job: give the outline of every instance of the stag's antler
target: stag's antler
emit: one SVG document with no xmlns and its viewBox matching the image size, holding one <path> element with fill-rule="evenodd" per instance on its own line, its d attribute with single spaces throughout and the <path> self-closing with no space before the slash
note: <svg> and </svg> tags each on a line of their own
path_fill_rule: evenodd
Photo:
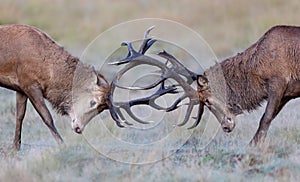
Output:
<svg viewBox="0 0 300 182">
<path fill-rule="evenodd" d="M 149 105 L 158 110 L 164 110 L 168 112 L 172 111 L 178 108 L 182 100 L 189 98 L 189 102 L 186 115 L 183 121 L 177 125 L 182 126 L 186 124 L 195 105 L 199 104 L 198 115 L 194 124 L 190 128 L 196 127 L 200 122 L 204 108 L 204 104 L 200 102 L 198 92 L 190 86 L 199 76 L 182 65 L 176 58 L 165 51 L 158 53 L 159 56 L 167 60 L 165 63 L 151 57 L 144 55 L 147 50 L 151 47 L 156 40 L 148 37 L 149 33 L 154 27 L 150 27 L 145 33 L 144 39 L 138 52 L 134 50 L 131 42 L 125 42 L 121 44 L 128 47 L 128 54 L 126 58 L 109 64 L 115 65 L 128 64 L 123 69 L 119 71 L 117 75 L 112 82 L 109 98 L 110 102 L 110 112 L 112 117 L 120 127 L 125 127 L 120 123 L 124 123 L 131 125 L 125 118 L 121 111 L 123 108 L 135 121 L 145 124 L 150 122 L 141 120 L 132 113 L 131 106 L 138 105 Z M 119 84 L 120 77 L 129 70 L 137 66 L 143 64 L 155 66 L 161 69 L 161 74 L 159 79 L 153 83 L 144 87 L 126 87 Z M 116 87 L 132 90 L 148 90 L 156 87 L 160 85 L 159 89 L 153 94 L 147 97 L 133 100 L 126 102 L 113 102 L 113 93 Z M 184 92 L 184 94 L 177 99 L 170 107 L 163 107 L 156 104 L 155 100 L 166 94 L 174 94 L 179 93 L 177 90 L 177 86 L 181 86 Z M 175 85 L 165 86 L 165 81 L 170 78 L 174 80 L 179 84 Z M 168 61 L 172 66 L 167 66 Z"/>
</svg>

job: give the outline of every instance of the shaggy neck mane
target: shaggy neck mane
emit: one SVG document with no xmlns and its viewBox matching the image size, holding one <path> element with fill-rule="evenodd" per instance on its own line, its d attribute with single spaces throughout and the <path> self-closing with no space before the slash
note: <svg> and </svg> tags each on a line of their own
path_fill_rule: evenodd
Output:
<svg viewBox="0 0 300 182">
<path fill-rule="evenodd" d="M 97 80 L 97 76 L 96 72 L 92 66 L 82 63 L 78 58 L 71 55 L 65 51 L 60 54 L 56 54 L 57 57 L 53 59 L 59 66 L 52 70 L 54 75 L 51 79 L 50 83 L 47 88 L 45 98 L 51 103 L 53 107 L 59 114 L 66 115 L 70 112 L 72 106 L 78 97 L 83 95 L 89 90 L 94 89 L 92 82 L 96 84 Z"/>
<path fill-rule="evenodd" d="M 63 115 L 68 114 L 72 106 L 76 103 L 78 99 L 86 96 L 94 91 L 95 91 L 95 86 L 97 83 L 97 73 L 93 67 L 89 65 L 82 63 L 78 58 L 68 55 L 66 60 L 64 60 L 65 66 L 62 66 L 61 75 L 56 76 L 58 78 L 55 82 L 56 88 L 52 88 L 52 92 L 56 92 L 56 96 L 50 97 L 48 99 L 56 110 L 59 113 Z M 107 83 L 103 84 L 103 88 L 106 90 L 105 85 Z"/>
<path fill-rule="evenodd" d="M 233 57 L 227 59 L 220 63 L 223 73 L 226 84 L 226 104 L 231 111 L 235 114 L 241 114 L 244 110 L 249 111 L 256 109 L 267 97 L 267 93 L 265 81 L 261 78 L 257 76 L 256 72 L 260 67 L 260 63 L 264 54 L 264 50 L 260 48 L 260 43 L 264 40 L 260 40 L 254 44 L 246 50 L 244 52 L 240 53 Z"/>
<path fill-rule="evenodd" d="M 54 60 L 58 61 L 57 65 L 61 65 L 55 69 L 53 69 L 53 73 L 54 77 L 53 76 L 50 83 L 48 86 L 45 97 L 50 102 L 53 107 L 59 114 L 63 115 L 67 115 L 69 112 L 71 108 L 72 104 L 72 89 L 74 73 L 76 69 L 76 67 L 80 65 L 80 62 L 78 58 L 71 55 L 66 52 L 65 51 L 66 54 L 61 55 L 56 59 Z"/>
</svg>

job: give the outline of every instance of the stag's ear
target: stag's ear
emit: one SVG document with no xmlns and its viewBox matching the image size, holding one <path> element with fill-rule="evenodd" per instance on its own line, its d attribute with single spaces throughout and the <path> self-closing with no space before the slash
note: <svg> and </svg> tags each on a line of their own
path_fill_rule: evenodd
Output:
<svg viewBox="0 0 300 182">
<path fill-rule="evenodd" d="M 199 75 L 197 81 L 198 85 L 202 91 L 203 90 L 208 89 L 209 85 L 208 87 L 208 80 L 205 76 L 201 75 Z"/>
<path fill-rule="evenodd" d="M 102 87 L 106 87 L 108 84 L 108 83 L 105 79 L 101 74 L 97 73 L 97 85 Z"/>
</svg>

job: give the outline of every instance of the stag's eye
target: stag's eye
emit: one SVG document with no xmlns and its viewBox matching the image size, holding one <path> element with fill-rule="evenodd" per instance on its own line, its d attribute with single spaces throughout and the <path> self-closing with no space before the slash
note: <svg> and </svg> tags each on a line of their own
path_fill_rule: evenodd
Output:
<svg viewBox="0 0 300 182">
<path fill-rule="evenodd" d="M 90 103 L 90 107 L 94 107 L 96 105 L 96 101 L 95 100 L 91 100 Z"/>
</svg>

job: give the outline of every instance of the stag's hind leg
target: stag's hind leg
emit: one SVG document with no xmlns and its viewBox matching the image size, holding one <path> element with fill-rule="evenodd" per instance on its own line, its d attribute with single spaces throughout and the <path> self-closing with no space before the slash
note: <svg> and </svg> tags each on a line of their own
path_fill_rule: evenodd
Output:
<svg viewBox="0 0 300 182">
<path fill-rule="evenodd" d="M 57 130 L 55 126 L 51 115 L 50 112 L 47 107 L 44 100 L 43 95 L 41 91 L 38 87 L 32 87 L 29 92 L 28 96 L 35 109 L 39 114 L 44 122 L 50 130 L 55 139 L 59 144 L 63 143 L 63 140 Z"/>
<path fill-rule="evenodd" d="M 287 85 L 286 81 L 283 79 L 278 78 L 276 79 L 274 78 L 273 80 L 269 81 L 269 85 L 268 90 L 269 90 L 268 101 L 265 111 L 260 121 L 258 130 L 253 138 L 250 143 L 250 145 L 255 146 L 263 143 L 267 134 L 269 128 L 272 120 L 273 120 L 283 107 L 289 100 L 290 99 L 284 99 L 283 97 L 285 90 L 286 92 Z"/>
<path fill-rule="evenodd" d="M 16 150 L 20 150 L 21 140 L 22 123 L 25 115 L 26 110 L 26 106 L 28 98 L 27 96 L 19 92 L 16 92 L 16 126 L 15 130 L 14 145 L 14 149 Z"/>
</svg>

